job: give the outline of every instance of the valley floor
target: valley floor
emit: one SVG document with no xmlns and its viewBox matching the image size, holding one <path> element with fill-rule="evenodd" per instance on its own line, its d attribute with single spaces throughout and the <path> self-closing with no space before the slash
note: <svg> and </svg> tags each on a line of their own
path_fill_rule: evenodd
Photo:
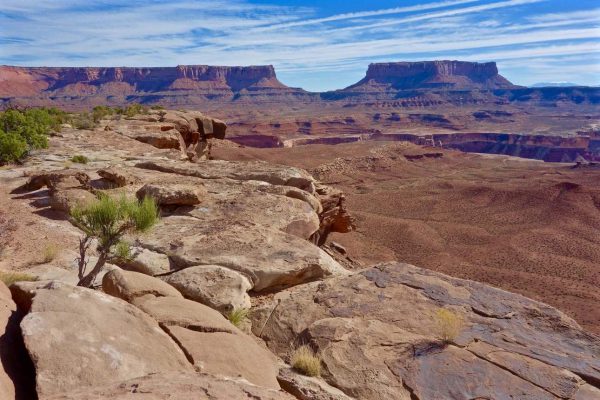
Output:
<svg viewBox="0 0 600 400">
<path fill-rule="evenodd" d="M 566 312 L 591 332 L 600 333 L 600 294 L 597 289 L 600 285 L 600 169 L 574 169 L 568 164 L 554 164 L 497 156 L 487 156 L 424 148 L 404 143 L 382 143 L 364 142 L 332 146 L 317 145 L 272 149 L 218 147 L 215 152 L 216 158 L 235 160 L 259 159 L 308 169 L 318 179 L 345 192 L 349 211 L 357 220 L 358 229 L 348 234 L 333 234 L 329 239 L 346 247 L 350 257 L 364 265 L 395 259 L 458 277 L 483 282 L 545 302 Z"/>
</svg>

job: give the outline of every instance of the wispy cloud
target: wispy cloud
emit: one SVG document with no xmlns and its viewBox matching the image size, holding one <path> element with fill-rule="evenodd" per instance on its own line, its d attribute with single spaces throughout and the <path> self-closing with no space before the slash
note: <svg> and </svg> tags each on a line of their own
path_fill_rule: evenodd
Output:
<svg viewBox="0 0 600 400">
<path fill-rule="evenodd" d="M 533 73 L 531 65 L 538 65 L 547 77 L 553 73 L 558 75 L 559 59 L 570 56 L 569 70 L 587 71 L 578 75 L 589 83 L 600 83 L 591 65 L 600 62 L 600 11 L 591 0 L 580 0 L 567 7 L 562 0 L 432 0 L 409 6 L 389 8 L 375 8 L 325 14 L 317 7 L 286 6 L 250 0 L 175 0 L 167 2 L 156 0 L 2 0 L 0 4 L 0 64 L 40 65 L 155 66 L 186 64 L 239 65 L 274 64 L 294 86 L 309 82 L 315 90 L 339 87 L 353 82 L 339 80 L 360 78 L 369 62 L 446 58 L 480 61 L 499 60 L 513 79 L 527 81 Z M 332 77 L 323 80 L 319 87 L 317 77 Z M 540 59 L 551 67 L 543 68 Z"/>
</svg>

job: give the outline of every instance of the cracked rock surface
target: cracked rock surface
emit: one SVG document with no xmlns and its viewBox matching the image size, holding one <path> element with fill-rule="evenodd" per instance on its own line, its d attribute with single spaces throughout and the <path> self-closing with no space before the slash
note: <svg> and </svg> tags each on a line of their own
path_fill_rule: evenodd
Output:
<svg viewBox="0 0 600 400">
<path fill-rule="evenodd" d="M 256 331 L 276 354 L 285 357 L 288 343 L 300 336 L 321 353 L 325 369 L 324 379 L 350 396 L 362 399 L 465 399 L 482 398 L 505 399 L 579 399 L 595 392 L 600 381 L 600 339 L 582 330 L 577 323 L 561 312 L 544 304 L 479 283 L 457 279 L 402 263 L 388 263 L 366 269 L 347 277 L 336 277 L 323 282 L 305 285 L 277 294 L 271 303 L 264 305 L 262 312 L 255 313 Z M 448 344 L 440 341 L 436 313 L 441 307 L 451 309 L 463 319 L 463 325 L 458 336 Z"/>
</svg>

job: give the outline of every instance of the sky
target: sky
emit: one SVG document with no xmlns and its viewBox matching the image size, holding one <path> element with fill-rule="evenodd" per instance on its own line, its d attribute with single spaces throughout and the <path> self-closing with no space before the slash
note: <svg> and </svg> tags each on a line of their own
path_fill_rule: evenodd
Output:
<svg viewBox="0 0 600 400">
<path fill-rule="evenodd" d="M 232 65 L 274 65 L 279 79 L 287 85 L 317 91 L 343 88 L 360 80 L 371 62 L 414 61 L 446 59 L 482 62 L 497 61 L 501 74 L 516 84 L 531 85 L 540 82 L 572 82 L 585 85 L 600 85 L 600 3 L 596 0 L 337 0 L 143 0 L 0 0 L 0 65 L 43 66 L 172 66 L 185 64 Z"/>
</svg>

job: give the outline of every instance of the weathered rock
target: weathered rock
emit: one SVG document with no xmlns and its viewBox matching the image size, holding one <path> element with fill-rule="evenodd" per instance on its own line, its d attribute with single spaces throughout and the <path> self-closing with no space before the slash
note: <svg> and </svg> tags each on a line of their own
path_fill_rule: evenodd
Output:
<svg viewBox="0 0 600 400">
<path fill-rule="evenodd" d="M 310 238 L 319 228 L 319 219 L 317 214 L 307 202 L 283 195 L 270 194 L 269 189 L 279 187 L 264 182 L 252 181 L 239 182 L 228 180 L 217 181 L 211 180 L 207 182 L 206 187 L 209 193 L 201 207 L 196 207 L 187 214 L 198 218 L 200 224 L 227 225 L 240 221 L 277 229 L 304 239 Z M 297 188 L 281 187 L 292 189 L 310 196 L 311 195 Z"/>
<path fill-rule="evenodd" d="M 293 186 L 311 193 L 315 193 L 315 181 L 313 177 L 305 171 L 297 168 L 266 163 L 261 161 L 243 162 L 212 160 L 210 161 L 204 161 L 193 164 L 173 161 L 146 161 L 136 164 L 136 167 L 146 169 L 154 170 L 182 175 L 199 177 L 204 179 L 227 178 L 245 181 L 251 180 L 267 182 L 276 185 Z"/>
<path fill-rule="evenodd" d="M 147 184 L 136 192 L 138 199 L 142 199 L 145 197 L 153 197 L 158 205 L 195 205 L 201 203 L 205 192 L 202 187 L 194 187 L 182 184 L 159 185 Z"/>
<path fill-rule="evenodd" d="M 123 187 L 129 185 L 135 184 L 139 181 L 138 178 L 122 169 L 112 168 L 105 168 L 97 171 L 98 175 L 110 182 L 116 187 Z"/>
<path fill-rule="evenodd" d="M 69 212 L 73 207 L 82 206 L 98 199 L 89 191 L 82 189 L 68 189 L 53 192 L 49 198 L 49 203 L 51 208 L 58 211 Z"/>
<path fill-rule="evenodd" d="M 162 219 L 155 229 L 139 239 L 140 246 L 169 255 L 171 260 L 180 268 L 202 265 L 218 265 L 238 271 L 249 278 L 255 291 L 292 285 L 333 275 L 346 275 L 347 271 L 322 250 L 307 241 L 288 234 L 261 226 L 256 227 L 233 224 L 229 226 L 215 226 L 199 224 L 195 218 L 174 216 Z"/>
<path fill-rule="evenodd" d="M 316 192 L 322 206 L 322 211 L 319 216 L 320 218 L 320 226 L 319 231 L 315 234 L 314 241 L 319 245 L 323 245 L 326 241 L 328 235 L 332 232 L 346 233 L 352 231 L 355 227 L 355 223 L 354 219 L 348 212 L 345 205 L 345 196 L 341 191 L 328 186 L 318 185 Z"/>
<path fill-rule="evenodd" d="M 152 318 L 126 302 L 100 292 L 79 287 L 74 287 L 53 281 L 49 282 L 17 283 L 10 288 L 20 309 L 30 310 L 21 323 L 21 328 L 26 347 L 35 365 L 37 378 L 37 390 L 40 398 L 83 387 L 109 383 L 146 375 L 150 373 L 173 371 L 181 373 L 192 369 L 181 351 Z"/>
<path fill-rule="evenodd" d="M 11 342 L 7 336 L 7 331 L 9 331 L 9 325 L 11 317 L 16 310 L 16 306 L 11 297 L 9 289 L 0 280 L 0 360 L 5 360 L 9 355 Z M 15 398 L 15 387 L 13 382 L 6 370 L 5 362 L 3 361 L 0 365 L 0 400 L 11 400 Z"/>
<path fill-rule="evenodd" d="M 134 247 L 131 252 L 131 258 L 126 260 L 119 261 L 119 265 L 124 269 L 142 273 L 148 275 L 154 275 L 166 273 L 171 270 L 170 263 L 168 256 L 164 254 L 158 253 L 142 248 Z"/>
<path fill-rule="evenodd" d="M 242 377 L 248 381 L 259 386 L 275 389 L 280 389 L 276 378 L 278 369 L 276 359 L 269 351 L 262 348 L 251 338 L 244 334 L 233 334 L 222 332 L 198 332 L 185 328 L 173 325 L 166 328 L 170 335 L 176 339 L 196 367 L 202 372 L 219 376 Z"/>
<path fill-rule="evenodd" d="M 348 277 L 339 277 L 294 288 L 276 295 L 271 305 L 260 308 L 252 314 L 255 330 L 278 355 L 285 357 L 289 350 L 289 343 L 300 339 L 307 340 L 320 351 L 325 371 L 323 375 L 326 381 L 352 397 L 374 399 L 506 398 L 571 399 L 583 396 L 580 392 L 594 393 L 584 382 L 600 382 L 600 339 L 583 331 L 572 319 L 547 305 L 479 283 L 457 279 L 405 264 L 389 263 L 370 268 Z M 449 346 L 439 340 L 436 314 L 441 306 L 449 307 L 461 316 L 463 324 L 459 334 Z"/>
<path fill-rule="evenodd" d="M 45 400 L 103 400 L 107 399 L 120 400 L 227 400 L 242 399 L 265 400 L 294 400 L 294 397 L 282 391 L 265 388 L 251 384 L 243 379 L 222 378 L 200 373 L 161 373 L 112 384 L 108 384 L 95 388 L 77 389 L 64 394 L 49 397 Z"/>
<path fill-rule="evenodd" d="M 153 295 L 147 295 L 133 300 L 133 304 L 150 315 L 161 324 L 169 326 L 178 326 L 200 332 L 222 332 L 231 333 L 238 332 L 236 328 L 220 313 L 209 307 L 194 301 L 175 297 L 157 297 Z"/>
<path fill-rule="evenodd" d="M 252 287 L 250 281 L 244 276 L 237 272 L 230 269 L 215 265 L 201 265 L 180 270 L 164 277 L 163 279 L 182 293 L 185 297 L 204 304 L 223 313 L 229 312 L 235 309 L 246 308 L 251 308 L 250 299 L 247 293 Z"/>
<path fill-rule="evenodd" d="M 278 370 L 275 357 L 251 338 L 240 331 L 215 310 L 194 301 L 173 297 L 158 298 L 150 295 L 135 299 L 133 303 L 155 318 L 166 331 L 174 338 L 184 351 L 189 359 L 200 371 L 219 376 L 226 376 L 234 378 L 241 377 L 254 384 L 261 386 L 275 389 L 279 388 L 276 378 Z"/>
<path fill-rule="evenodd" d="M 31 191 L 38 190 L 45 186 L 51 191 L 55 191 L 67 189 L 80 188 L 87 186 L 90 182 L 90 178 L 86 173 L 76 170 L 66 169 L 61 171 L 44 172 L 31 176 L 27 183 L 15 190 L 18 192 L 21 191 Z"/>
<path fill-rule="evenodd" d="M 104 292 L 111 295 L 122 299 L 129 302 L 133 301 L 135 298 L 150 294 L 157 296 L 177 297 L 181 298 L 183 296 L 174 287 L 158 279 L 141 273 L 129 271 L 117 270 L 113 270 L 104 275 L 102 282 L 102 288 Z"/>
<path fill-rule="evenodd" d="M 289 368 L 281 368 L 277 379 L 281 386 L 286 392 L 290 393 L 299 400 L 352 400 L 352 398 L 347 396 L 340 390 L 327 384 L 325 381 L 319 378 L 310 377 L 300 374 Z"/>
</svg>

